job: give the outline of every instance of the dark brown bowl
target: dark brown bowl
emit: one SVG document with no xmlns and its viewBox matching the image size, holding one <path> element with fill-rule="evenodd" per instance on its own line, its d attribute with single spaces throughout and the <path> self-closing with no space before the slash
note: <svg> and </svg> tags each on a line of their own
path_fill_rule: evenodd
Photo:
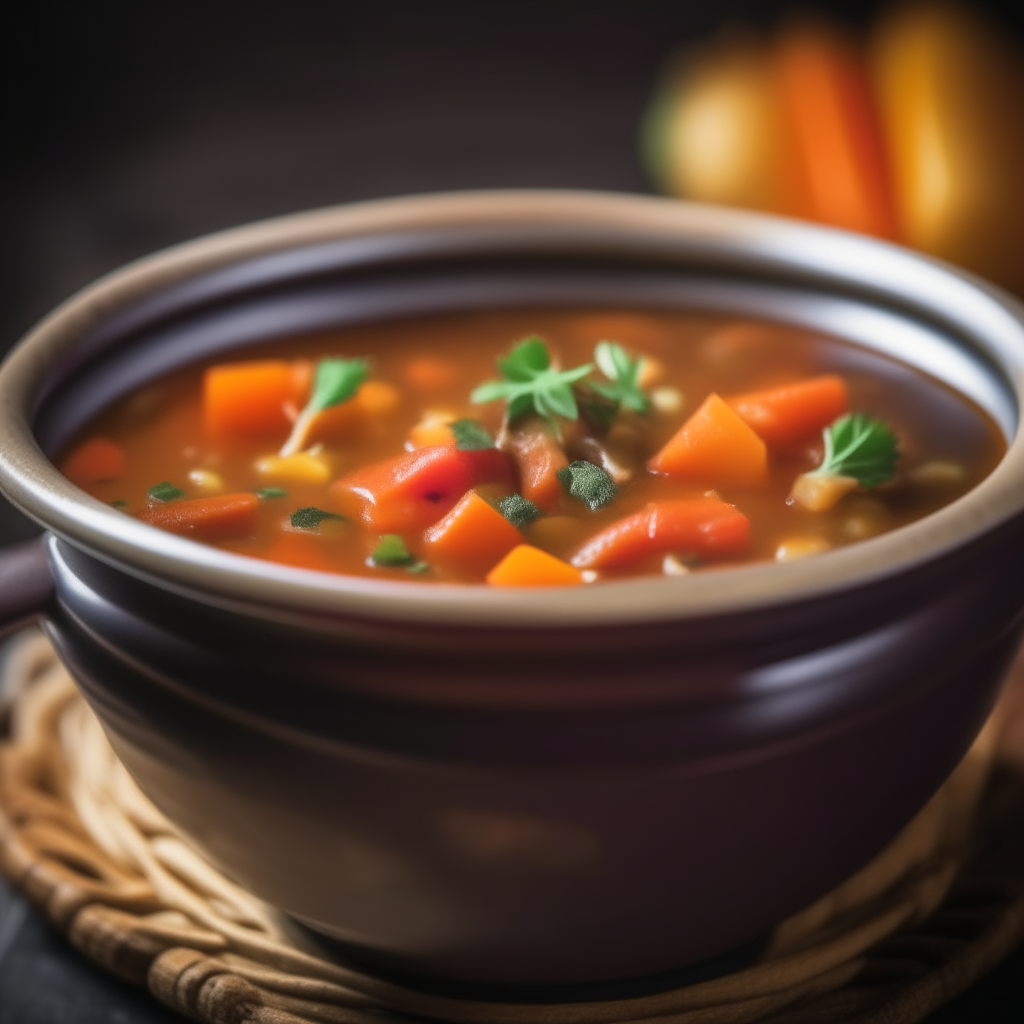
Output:
<svg viewBox="0 0 1024 1024">
<path fill-rule="evenodd" d="M 21 343 L 0 371 L 0 487 L 45 528 L 52 596 L 36 549 L 8 554 L 0 610 L 8 621 L 39 615 L 128 768 L 148 795 L 218 865 L 252 891 L 387 970 L 456 981 L 516 985 L 588 983 L 650 975 L 711 957 L 747 943 L 852 872 L 891 838 L 949 774 L 985 718 L 1020 636 L 1024 603 L 1024 441 L 1017 431 L 1024 379 L 1024 316 L 1010 298 L 949 268 L 876 241 L 770 218 L 645 198 L 575 193 L 483 193 L 389 201 L 311 213 L 214 236 L 127 267 L 68 301 Z M 58 473 L 48 458 L 80 423 L 118 394 L 175 366 L 260 339 L 394 315 L 513 305 L 622 305 L 728 311 L 807 325 L 886 351 L 951 383 L 995 415 L 1012 444 L 998 468 L 966 497 L 907 527 L 810 560 L 553 592 L 414 585 L 322 574 L 246 559 L 158 531 L 92 500 Z"/>
</svg>

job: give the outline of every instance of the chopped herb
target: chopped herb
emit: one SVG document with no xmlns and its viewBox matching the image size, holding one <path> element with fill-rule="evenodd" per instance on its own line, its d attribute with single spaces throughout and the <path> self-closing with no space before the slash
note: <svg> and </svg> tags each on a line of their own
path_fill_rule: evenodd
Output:
<svg viewBox="0 0 1024 1024">
<path fill-rule="evenodd" d="M 165 503 L 175 501 L 185 497 L 185 492 L 168 481 L 163 481 L 151 487 L 147 490 L 147 497 L 151 500 L 156 502 Z"/>
<path fill-rule="evenodd" d="M 123 509 L 127 508 L 129 504 L 127 500 L 123 499 L 117 499 L 110 502 L 111 506 L 116 509 Z"/>
<path fill-rule="evenodd" d="M 521 528 L 544 514 L 536 504 L 516 493 L 497 501 L 497 506 L 502 515 L 516 528 Z"/>
<path fill-rule="evenodd" d="M 289 438 L 282 447 L 279 454 L 285 456 L 294 454 L 302 449 L 309 431 L 318 413 L 346 401 L 354 395 L 366 378 L 369 366 L 365 359 L 322 358 L 317 363 L 311 396 L 296 420 Z"/>
<path fill-rule="evenodd" d="M 865 488 L 874 487 L 894 477 L 899 456 L 897 436 L 886 423 L 861 413 L 843 415 L 823 431 L 824 455 L 821 465 L 808 476 L 843 476 L 855 479 Z"/>
<path fill-rule="evenodd" d="M 641 357 L 633 357 L 619 344 L 609 341 L 602 341 L 596 345 L 594 356 L 596 363 L 609 382 L 591 382 L 589 387 L 608 399 L 620 403 L 627 408 L 638 413 L 648 413 L 650 406 L 650 400 L 638 383 L 642 362 Z"/>
<path fill-rule="evenodd" d="M 564 488 L 570 495 L 579 499 L 592 511 L 596 511 L 611 501 L 617 493 L 617 488 L 611 476 L 603 469 L 589 462 L 578 460 L 559 470 L 557 475 Z"/>
<path fill-rule="evenodd" d="M 570 419 L 578 419 L 578 409 L 572 385 L 592 371 L 592 363 L 563 371 L 553 370 L 550 364 L 550 356 L 544 340 L 535 336 L 523 341 L 512 350 L 508 357 L 498 360 L 498 367 L 504 380 L 485 382 L 472 392 L 471 401 L 477 404 L 506 399 L 508 420 L 513 420 L 531 411 L 548 418 L 560 416 Z"/>
<path fill-rule="evenodd" d="M 408 550 L 402 537 L 395 534 L 386 534 L 381 537 L 379 544 L 368 560 L 370 565 L 378 567 L 399 568 L 405 568 L 412 573 L 422 573 L 429 569 L 428 563 L 420 560 Z"/>
<path fill-rule="evenodd" d="M 261 500 L 266 500 L 277 499 L 287 497 L 288 493 L 285 489 L 278 487 L 269 487 L 258 490 L 256 493 L 257 498 Z"/>
<path fill-rule="evenodd" d="M 316 529 L 324 520 L 345 520 L 344 516 L 335 513 L 322 510 L 314 506 L 309 506 L 301 508 L 290 514 L 290 522 L 292 527 L 299 529 Z"/>
<path fill-rule="evenodd" d="M 496 443 L 490 434 L 478 421 L 464 417 L 449 424 L 449 428 L 456 440 L 457 449 L 467 451 L 484 450 L 494 448 Z"/>
</svg>

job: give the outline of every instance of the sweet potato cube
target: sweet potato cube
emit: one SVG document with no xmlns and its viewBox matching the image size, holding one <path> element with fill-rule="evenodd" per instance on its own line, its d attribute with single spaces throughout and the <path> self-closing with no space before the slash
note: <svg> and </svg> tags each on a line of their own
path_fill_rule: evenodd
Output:
<svg viewBox="0 0 1024 1024">
<path fill-rule="evenodd" d="M 523 541 L 519 531 L 499 512 L 474 491 L 469 491 L 443 518 L 425 532 L 425 541 L 434 556 L 467 565 L 491 566 L 510 550 Z"/>
<path fill-rule="evenodd" d="M 567 586 L 582 584 L 583 578 L 579 570 L 550 554 L 530 545 L 521 544 L 514 548 L 487 574 L 486 582 L 492 586 L 523 587 Z"/>
<path fill-rule="evenodd" d="M 299 410 L 304 404 L 310 387 L 312 368 L 308 361 L 259 360 L 211 366 L 205 373 L 203 380 L 203 411 L 206 430 L 214 435 L 259 435 L 286 434 L 292 424 L 285 407 L 289 405 Z"/>
</svg>

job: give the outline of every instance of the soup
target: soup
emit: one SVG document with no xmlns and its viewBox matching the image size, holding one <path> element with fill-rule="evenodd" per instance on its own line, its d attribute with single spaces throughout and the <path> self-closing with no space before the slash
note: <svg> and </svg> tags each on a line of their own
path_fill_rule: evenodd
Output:
<svg viewBox="0 0 1024 1024">
<path fill-rule="evenodd" d="M 809 557 L 911 523 L 964 494 L 993 469 L 1006 447 L 993 419 L 965 397 L 905 364 L 821 333 L 771 323 L 681 312 L 513 310 L 409 319 L 274 342 L 204 366 L 187 367 L 118 400 L 89 423 L 57 461 L 66 475 L 92 495 L 154 526 L 251 557 L 322 571 L 411 581 L 514 586 L 577 585 L 625 577 L 704 572 L 748 562 Z"/>
</svg>

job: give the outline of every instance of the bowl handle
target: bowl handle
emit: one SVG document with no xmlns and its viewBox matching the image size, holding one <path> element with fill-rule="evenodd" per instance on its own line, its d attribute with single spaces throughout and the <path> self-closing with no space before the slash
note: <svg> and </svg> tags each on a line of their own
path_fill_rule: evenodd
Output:
<svg viewBox="0 0 1024 1024">
<path fill-rule="evenodd" d="M 47 558 L 44 536 L 0 550 L 0 637 L 28 625 L 42 616 L 53 593 L 54 585 Z"/>
</svg>

